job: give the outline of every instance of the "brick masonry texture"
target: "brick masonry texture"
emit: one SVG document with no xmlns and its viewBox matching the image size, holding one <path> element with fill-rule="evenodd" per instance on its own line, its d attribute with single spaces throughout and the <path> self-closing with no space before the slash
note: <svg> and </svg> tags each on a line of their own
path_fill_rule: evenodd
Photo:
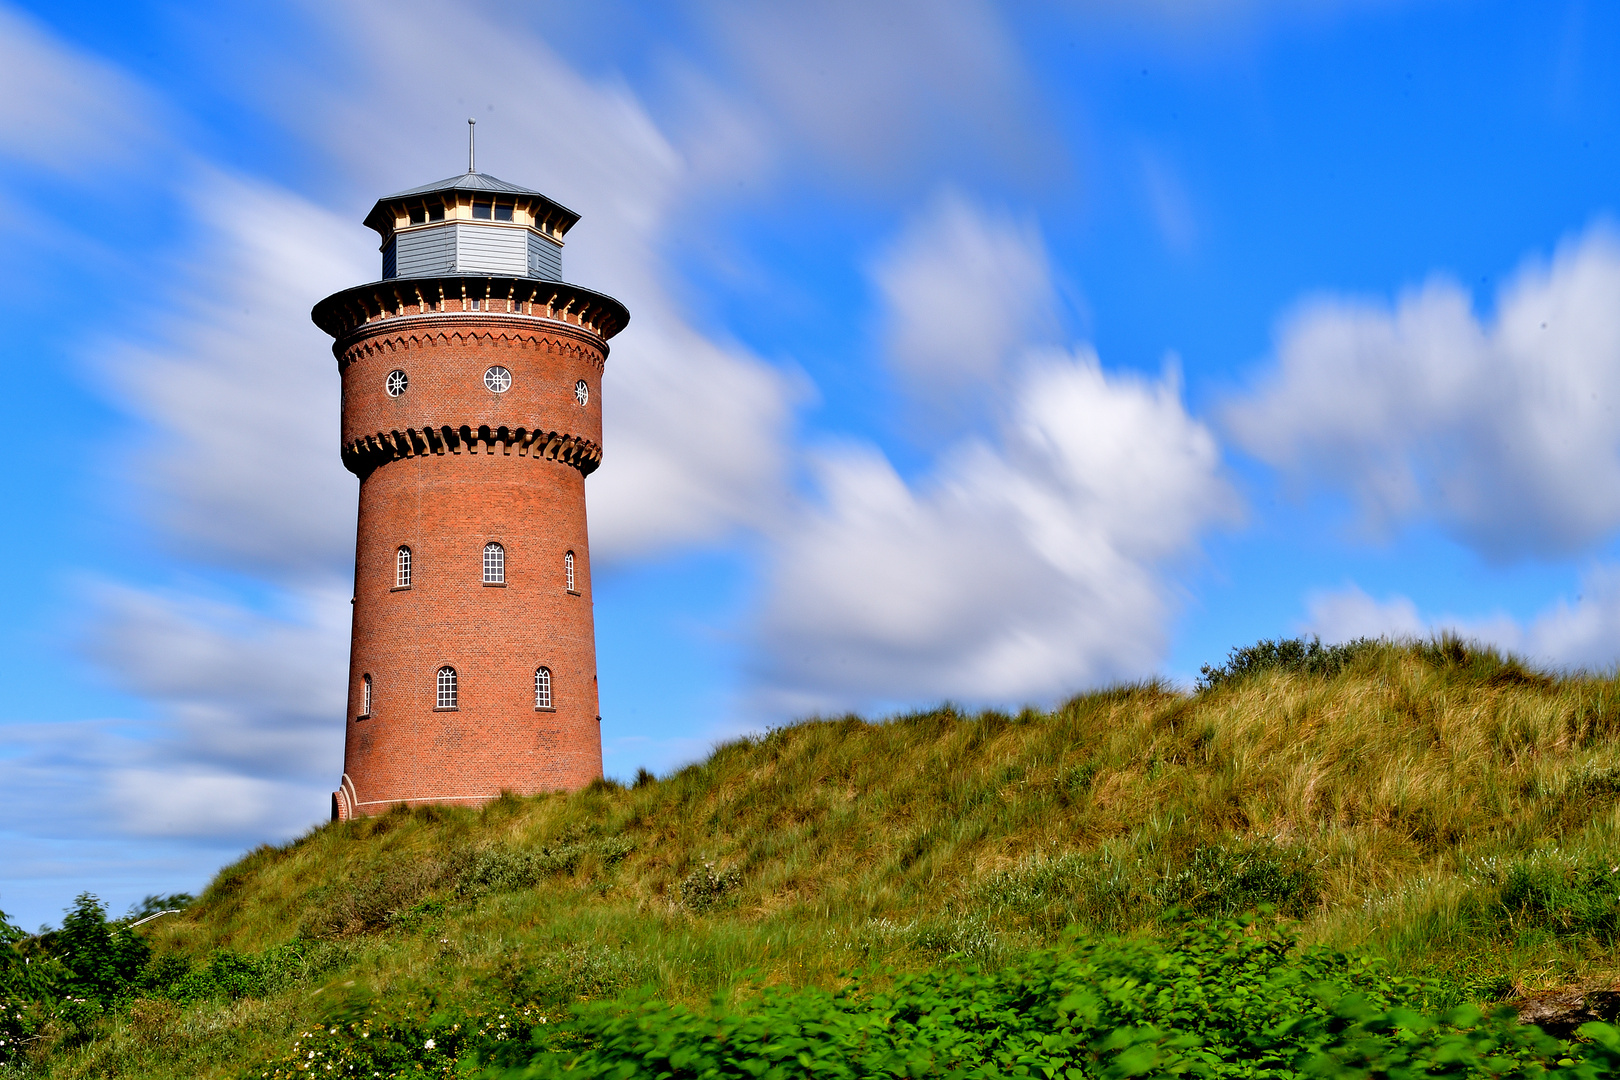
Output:
<svg viewBox="0 0 1620 1080">
<path fill-rule="evenodd" d="M 401 453 L 345 454 L 345 463 L 361 476 L 344 781 L 333 797 L 334 817 L 380 813 L 398 802 L 481 804 L 506 790 L 521 794 L 578 789 L 603 775 L 584 483 L 599 456 L 605 340 L 579 327 L 514 313 L 469 311 L 453 300 L 444 310 L 345 326 L 334 347 L 343 373 L 342 445 L 346 448 L 396 441 Z M 529 445 L 512 432 L 547 432 L 553 447 L 565 436 L 591 452 L 570 462 L 543 453 L 546 437 Z M 497 587 L 483 583 L 483 552 L 490 541 L 504 546 L 505 582 Z M 455 710 L 437 709 L 437 672 L 446 665 L 457 672 L 458 700 Z M 553 709 L 535 707 L 535 670 L 550 669 Z M 484 373 L 494 365 L 511 371 L 511 387 L 502 394 L 485 388 Z M 408 445 L 401 432 L 447 429 L 452 439 Z M 411 548 L 411 585 L 395 586 L 399 547 Z M 396 369 L 408 374 L 408 389 L 396 398 L 386 394 L 386 379 Z M 575 557 L 575 588 L 566 588 L 565 555 Z M 580 379 L 590 388 L 588 404 L 580 406 L 574 392 Z M 363 679 L 372 683 L 370 715 L 363 715 Z"/>
</svg>

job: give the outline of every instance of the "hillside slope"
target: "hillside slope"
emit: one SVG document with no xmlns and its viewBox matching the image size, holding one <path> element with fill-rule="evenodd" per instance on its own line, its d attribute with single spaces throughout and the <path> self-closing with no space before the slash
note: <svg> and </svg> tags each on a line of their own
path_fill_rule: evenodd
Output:
<svg viewBox="0 0 1620 1080">
<path fill-rule="evenodd" d="M 964 714 L 948 708 L 871 723 L 855 718 L 810 721 L 718 748 L 706 762 L 628 789 L 607 784 L 573 795 L 501 800 L 477 812 L 427 807 L 321 828 L 283 847 L 258 849 L 221 873 L 194 906 L 142 928 L 169 974 L 73 1037 L 61 1031 L 35 1042 L 50 1076 L 233 1076 L 286 1057 L 310 1024 L 454 1004 L 468 1016 L 562 1015 L 569 1003 L 644 988 L 668 1000 L 752 995 L 764 984 L 836 986 L 846 970 L 878 963 L 915 970 L 952 953 L 991 962 L 1054 939 L 1071 923 L 1091 932 L 1156 930 L 1171 909 L 1212 916 L 1270 905 L 1306 938 L 1388 956 L 1395 969 L 1435 977 L 1434 1000 L 1498 1000 L 1533 986 L 1615 981 L 1620 900 L 1620 683 L 1608 678 L 1549 678 L 1493 653 L 1447 644 L 1365 644 L 1328 675 L 1258 666 L 1190 696 L 1151 683 L 1081 696 L 1050 712 Z"/>
</svg>

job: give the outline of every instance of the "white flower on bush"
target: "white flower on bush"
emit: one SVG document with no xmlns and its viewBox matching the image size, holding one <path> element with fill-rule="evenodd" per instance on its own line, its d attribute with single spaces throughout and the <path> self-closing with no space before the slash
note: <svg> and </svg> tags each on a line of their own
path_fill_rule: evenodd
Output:
<svg viewBox="0 0 1620 1080">
<path fill-rule="evenodd" d="M 435 1048 L 435 1040 L 429 1037 L 424 1044 L 424 1048 L 430 1050 Z"/>
</svg>

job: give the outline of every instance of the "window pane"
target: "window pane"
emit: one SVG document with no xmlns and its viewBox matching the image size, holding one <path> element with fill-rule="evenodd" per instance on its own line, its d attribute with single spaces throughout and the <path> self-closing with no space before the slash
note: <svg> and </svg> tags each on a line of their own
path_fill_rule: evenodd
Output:
<svg viewBox="0 0 1620 1080">
<path fill-rule="evenodd" d="M 363 697 L 360 716 L 369 716 L 371 712 L 372 683 L 371 676 L 368 674 L 363 676 Z"/>
<path fill-rule="evenodd" d="M 513 221 L 513 205 L 502 204 L 496 206 L 494 210 L 494 216 L 495 220 L 504 221 Z"/>
<path fill-rule="evenodd" d="M 492 204 L 487 201 L 475 201 L 473 204 L 472 214 L 473 218 L 487 220 L 492 218 Z"/>
<path fill-rule="evenodd" d="M 412 224 L 423 224 L 427 219 L 425 207 L 412 207 L 409 211 L 409 219 Z"/>
<path fill-rule="evenodd" d="M 483 579 L 485 583 L 504 583 L 504 549 L 500 544 L 491 542 L 484 548 L 483 571 Z"/>
<path fill-rule="evenodd" d="M 446 666 L 439 670 L 437 680 L 437 708 L 457 708 L 457 675 L 453 668 Z"/>
<path fill-rule="evenodd" d="M 548 668 L 540 667 L 535 671 L 535 703 L 537 708 L 552 708 L 551 675 Z"/>
<path fill-rule="evenodd" d="M 566 588 L 570 591 L 575 590 L 575 562 L 574 553 L 569 552 L 565 554 L 565 570 Z"/>
<path fill-rule="evenodd" d="M 433 221 L 441 221 L 445 219 L 445 207 L 441 204 L 428 205 L 428 220 Z"/>
<path fill-rule="evenodd" d="M 411 559 L 411 550 L 407 547 L 403 546 L 398 549 L 396 575 L 396 587 L 409 587 L 411 583 L 412 570 Z"/>
</svg>

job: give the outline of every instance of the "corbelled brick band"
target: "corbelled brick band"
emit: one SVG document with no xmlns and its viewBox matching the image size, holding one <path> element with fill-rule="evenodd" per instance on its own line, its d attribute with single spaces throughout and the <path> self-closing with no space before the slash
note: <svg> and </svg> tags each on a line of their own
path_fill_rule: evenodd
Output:
<svg viewBox="0 0 1620 1080">
<path fill-rule="evenodd" d="M 584 482 L 601 461 L 601 379 L 610 338 L 629 318 L 623 307 L 606 296 L 555 282 L 477 275 L 380 282 L 347 290 L 317 304 L 312 317 L 333 339 L 343 387 L 341 454 L 360 482 L 350 682 L 343 779 L 332 800 L 336 819 L 376 813 L 403 801 L 479 805 L 506 790 L 522 794 L 582 787 L 602 774 Z M 490 542 L 504 549 L 504 582 L 485 584 L 483 553 Z M 447 665 L 456 672 L 456 707 L 438 707 L 438 672 Z M 550 673 L 550 706 L 537 705 L 534 673 L 544 666 Z M 492 366 L 510 372 L 509 388 L 495 393 L 484 382 Z M 410 549 L 410 584 L 397 584 L 399 549 Z M 395 397 L 386 388 L 391 371 L 405 372 L 407 388 Z M 575 393 L 582 380 L 589 394 L 582 406 Z M 573 588 L 564 561 L 573 554 Z"/>
</svg>

